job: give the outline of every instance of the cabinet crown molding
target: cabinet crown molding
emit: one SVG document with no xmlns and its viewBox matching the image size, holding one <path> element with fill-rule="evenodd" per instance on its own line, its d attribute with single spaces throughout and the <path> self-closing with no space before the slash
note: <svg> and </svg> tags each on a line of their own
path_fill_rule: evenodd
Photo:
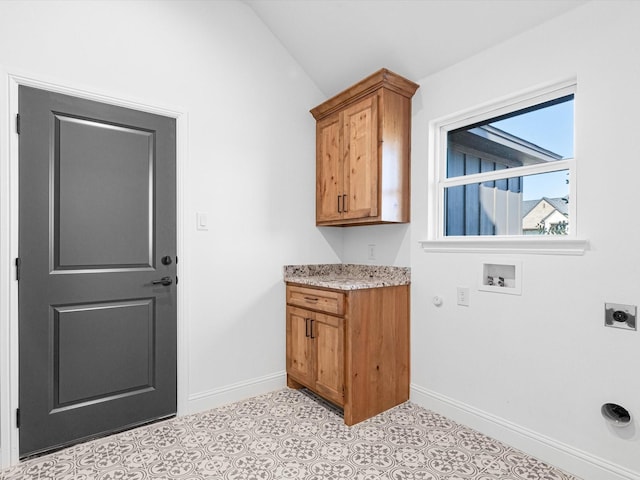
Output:
<svg viewBox="0 0 640 480">
<path fill-rule="evenodd" d="M 385 68 L 382 68 L 364 79 L 332 97 L 316 107 L 310 110 L 315 119 L 319 120 L 372 93 L 381 88 L 387 89 L 411 99 L 419 87 L 419 85 Z"/>
</svg>

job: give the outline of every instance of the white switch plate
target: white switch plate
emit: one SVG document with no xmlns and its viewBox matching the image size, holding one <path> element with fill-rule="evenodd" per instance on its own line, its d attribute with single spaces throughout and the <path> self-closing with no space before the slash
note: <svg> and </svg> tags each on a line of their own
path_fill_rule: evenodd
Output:
<svg viewBox="0 0 640 480">
<path fill-rule="evenodd" d="M 208 229 L 208 213 L 204 212 L 197 212 L 196 216 L 197 218 L 197 224 L 196 226 L 197 230 L 203 231 L 207 231 Z"/>
</svg>

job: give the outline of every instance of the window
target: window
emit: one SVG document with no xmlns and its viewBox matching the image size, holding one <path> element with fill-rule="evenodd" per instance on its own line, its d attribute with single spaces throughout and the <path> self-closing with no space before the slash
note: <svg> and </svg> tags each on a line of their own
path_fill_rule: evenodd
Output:
<svg viewBox="0 0 640 480">
<path fill-rule="evenodd" d="M 484 240 L 507 240 L 526 237 L 530 240 L 567 239 L 575 238 L 574 119 L 575 84 L 571 83 L 532 93 L 507 102 L 433 124 L 432 131 L 435 145 L 430 197 L 436 206 L 430 211 L 433 215 L 430 238 L 437 241 Z"/>
</svg>

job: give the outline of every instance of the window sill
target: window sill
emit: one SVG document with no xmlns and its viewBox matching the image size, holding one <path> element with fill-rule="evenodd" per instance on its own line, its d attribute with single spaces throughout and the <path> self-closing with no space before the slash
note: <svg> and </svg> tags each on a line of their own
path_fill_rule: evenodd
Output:
<svg viewBox="0 0 640 480">
<path fill-rule="evenodd" d="M 419 243 L 425 252 L 434 253 L 470 253 L 527 254 L 563 255 L 583 255 L 589 248 L 588 240 L 561 238 L 498 238 L 494 237 L 486 238 L 451 238 L 453 239 L 420 241 Z"/>
</svg>

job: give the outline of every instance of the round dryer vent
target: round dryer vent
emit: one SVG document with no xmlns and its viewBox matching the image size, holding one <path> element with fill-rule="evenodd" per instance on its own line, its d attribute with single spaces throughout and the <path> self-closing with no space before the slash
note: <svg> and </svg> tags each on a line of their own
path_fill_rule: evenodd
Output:
<svg viewBox="0 0 640 480">
<path fill-rule="evenodd" d="M 602 416 L 611 424 L 617 427 L 622 427 L 626 426 L 630 424 L 632 419 L 630 413 L 627 409 L 620 405 L 613 403 L 606 403 L 602 405 L 601 410 Z"/>
</svg>

